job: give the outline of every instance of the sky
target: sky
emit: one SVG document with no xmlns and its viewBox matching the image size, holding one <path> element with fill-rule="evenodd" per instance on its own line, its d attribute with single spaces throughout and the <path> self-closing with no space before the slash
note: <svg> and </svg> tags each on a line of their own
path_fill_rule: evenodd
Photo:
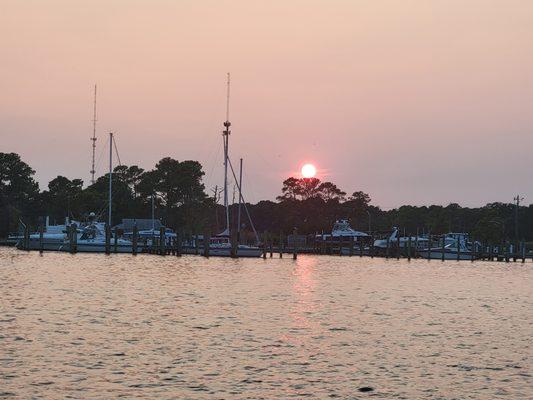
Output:
<svg viewBox="0 0 533 400">
<path fill-rule="evenodd" d="M 524 196 L 526 204 L 533 203 L 533 2 L 528 0 L 268 0 L 205 1 L 201 0 L 0 0 L 0 152 L 17 152 L 34 169 L 42 190 L 57 174 L 90 182 L 93 87 L 98 84 L 97 171 L 103 175 L 107 167 L 107 132 L 114 131 L 122 163 L 150 169 L 163 157 L 200 160 L 206 173 L 204 181 L 208 190 L 222 184 L 222 128 L 226 107 L 226 72 L 231 72 L 230 119 L 232 123 L 229 152 L 235 166 L 244 158 L 244 196 L 250 202 L 274 198 L 281 193 L 282 180 L 295 175 L 306 161 L 316 165 L 319 179 L 332 181 L 349 194 L 360 189 L 370 194 L 374 204 L 387 209 L 405 204 L 420 205 L 457 203 L 471 207 L 496 201 L 511 202 L 516 193 Z"/>
</svg>

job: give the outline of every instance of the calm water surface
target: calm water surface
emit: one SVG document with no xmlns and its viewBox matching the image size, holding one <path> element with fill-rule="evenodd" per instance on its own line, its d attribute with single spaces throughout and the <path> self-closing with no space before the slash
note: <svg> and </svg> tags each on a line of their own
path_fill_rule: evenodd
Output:
<svg viewBox="0 0 533 400">
<path fill-rule="evenodd" d="M 84 254 L 29 253 L 0 248 L 0 398 L 89 398 L 270 399 L 276 398 L 405 399 L 533 399 L 530 343 L 533 337 L 533 263 L 520 264 L 423 261 L 412 262 L 365 258 L 302 256 L 295 262 L 291 259 L 237 260 L 188 256 L 174 257 Z M 362 387 L 372 387 L 374 391 L 360 392 Z"/>
</svg>

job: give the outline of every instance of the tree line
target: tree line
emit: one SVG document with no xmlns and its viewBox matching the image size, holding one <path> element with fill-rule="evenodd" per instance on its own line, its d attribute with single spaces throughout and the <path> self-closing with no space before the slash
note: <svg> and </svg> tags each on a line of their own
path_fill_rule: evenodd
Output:
<svg viewBox="0 0 533 400">
<path fill-rule="evenodd" d="M 323 182 L 316 178 L 300 178 L 290 177 L 282 183 L 281 193 L 275 201 L 266 200 L 247 205 L 257 231 L 288 234 L 296 230 L 301 234 L 329 232 L 336 219 L 348 219 L 354 229 L 376 232 L 387 232 L 396 226 L 410 234 L 429 232 L 439 234 L 450 232 L 467 232 L 477 239 L 494 243 L 510 240 L 533 240 L 533 205 L 517 207 L 509 203 L 492 203 L 476 208 L 462 207 L 458 204 L 422 206 L 405 205 L 391 210 L 384 210 L 373 204 L 369 195 L 361 190 L 348 194 L 331 182 Z M 180 161 L 167 157 L 162 159 L 149 171 L 135 165 L 114 167 L 113 176 L 113 223 L 117 224 L 124 218 L 151 218 L 152 198 L 155 203 L 156 215 L 166 226 L 190 232 L 202 232 L 207 229 L 214 233 L 224 230 L 224 211 L 217 199 L 208 196 L 203 181 L 204 172 L 201 163 L 191 160 Z M 50 181 L 46 189 L 41 191 L 34 177 L 35 171 L 15 153 L 0 153 L 0 238 L 18 230 L 19 218 L 35 228 L 44 216 L 49 216 L 51 223 L 63 223 L 67 216 L 81 220 L 91 212 L 106 216 L 109 178 L 107 174 L 85 187 L 82 180 L 58 176 Z M 237 205 L 233 204 L 230 211 L 232 227 L 236 225 Z M 251 227 L 243 212 L 242 229 L 250 235 Z"/>
</svg>

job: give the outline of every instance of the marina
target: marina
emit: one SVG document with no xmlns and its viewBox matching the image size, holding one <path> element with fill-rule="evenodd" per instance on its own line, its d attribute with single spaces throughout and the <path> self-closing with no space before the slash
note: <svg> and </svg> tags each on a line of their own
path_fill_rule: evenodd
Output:
<svg viewBox="0 0 533 400">
<path fill-rule="evenodd" d="M 334 225 L 333 234 L 299 235 L 272 235 L 265 231 L 262 235 L 263 241 L 257 246 L 238 244 L 236 235 L 220 234 L 213 237 L 207 231 L 202 235 L 191 233 L 182 233 L 160 226 L 158 231 L 152 230 L 140 231 L 134 226 L 132 233 L 127 235 L 127 239 L 119 238 L 116 229 L 111 230 L 104 223 L 97 223 L 79 230 L 76 226 L 60 225 L 51 229 L 51 233 L 47 233 L 41 228 L 39 233 L 30 234 L 28 227 L 23 235 L 11 238 L 11 244 L 22 250 L 78 252 L 122 253 L 182 256 L 182 254 L 230 257 L 256 257 L 271 258 L 276 254 L 281 258 L 285 253 L 295 258 L 300 254 L 316 254 L 334 256 L 348 256 L 392 258 L 463 261 L 489 261 L 520 262 L 533 261 L 533 252 L 529 250 L 524 242 L 491 245 L 469 240 L 467 234 L 449 233 L 444 235 L 400 236 L 396 227 L 387 239 L 375 239 L 372 235 L 351 230 L 344 220 Z M 339 225 L 343 227 L 343 231 L 335 230 Z"/>
<path fill-rule="evenodd" d="M 3 1 L 0 16 L 2 54 L 0 115 L 0 400 L 36 399 L 306 400 L 533 400 L 533 199 L 532 172 L 533 0 L 410 1 L 190 1 L 146 0 L 101 2 L 79 1 Z"/>
</svg>

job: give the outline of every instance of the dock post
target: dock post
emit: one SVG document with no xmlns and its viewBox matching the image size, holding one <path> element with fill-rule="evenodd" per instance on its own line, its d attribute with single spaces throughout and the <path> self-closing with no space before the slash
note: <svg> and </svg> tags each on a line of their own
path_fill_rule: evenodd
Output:
<svg viewBox="0 0 533 400">
<path fill-rule="evenodd" d="M 44 249 L 44 226 L 41 222 L 39 229 L 39 250 L 40 254 L 42 254 Z"/>
<path fill-rule="evenodd" d="M 27 251 L 31 250 L 30 249 L 30 245 L 29 244 L 30 240 L 29 239 L 30 237 L 29 226 L 27 225 L 24 226 L 23 243 L 23 249 Z"/>
<path fill-rule="evenodd" d="M 475 259 L 477 252 L 477 245 L 476 241 L 473 240 L 472 242 L 471 255 L 471 261 L 472 263 Z"/>
<path fill-rule="evenodd" d="M 411 259 L 411 237 L 409 234 L 408 238 L 407 249 L 407 256 L 409 262 Z"/>
<path fill-rule="evenodd" d="M 272 235 L 269 235 L 269 242 L 270 258 L 273 258 L 273 239 Z"/>
<path fill-rule="evenodd" d="M 340 256 L 344 255 L 342 254 L 344 242 L 343 244 L 343 238 L 341 235 L 339 238 L 339 256 Z"/>
<path fill-rule="evenodd" d="M 509 251 L 509 247 L 508 243 L 506 243 L 504 244 L 505 248 L 504 252 L 505 256 L 505 262 L 507 262 L 507 264 L 510 260 Z"/>
<path fill-rule="evenodd" d="M 77 238 L 78 240 L 77 233 L 77 226 L 78 225 L 74 224 L 72 226 L 72 231 L 73 249 L 73 253 L 77 253 Z"/>
<path fill-rule="evenodd" d="M 457 252 L 456 256 L 456 260 L 459 261 L 460 259 L 460 241 L 458 237 L 456 240 L 456 251 L 457 249 L 456 254 Z"/>
<path fill-rule="evenodd" d="M 349 242 L 349 255 L 350 257 L 353 256 L 354 251 L 354 247 L 355 243 L 354 238 L 355 237 L 351 236 Z"/>
<path fill-rule="evenodd" d="M 442 235 L 441 253 L 441 260 L 444 261 L 445 261 L 445 235 Z"/>
<path fill-rule="evenodd" d="M 114 249 L 114 253 L 117 253 L 118 247 L 118 237 L 117 230 L 116 228 L 113 230 L 114 234 L 114 241 L 113 239 L 114 245 L 113 244 Z"/>
<path fill-rule="evenodd" d="M 375 237 L 371 236 L 370 237 L 371 242 L 369 248 L 370 246 L 370 257 L 373 258 L 374 258 L 374 250 L 375 252 L 374 245 L 374 238 Z"/>
<path fill-rule="evenodd" d="M 398 234 L 397 238 L 396 243 L 397 241 L 397 257 L 396 257 L 398 261 L 400 258 L 400 253 L 401 249 L 400 244 L 400 237 Z"/>
<path fill-rule="evenodd" d="M 194 235 L 195 241 L 195 249 L 194 247 L 195 253 L 193 254 L 198 255 L 199 255 L 199 235 L 197 233 Z"/>
<path fill-rule="evenodd" d="M 293 244 L 293 260 L 295 260 L 297 259 L 298 247 L 297 249 L 298 243 L 297 245 L 297 240 L 295 240 Z M 297 232 L 296 228 L 294 228 L 293 235 L 295 239 L 296 239 L 296 236 Z"/>
<path fill-rule="evenodd" d="M 105 227 L 105 254 L 110 254 L 111 235 L 110 228 L 108 224 L 106 222 Z"/>
<path fill-rule="evenodd" d="M 69 253 L 73 254 L 73 242 L 71 225 L 69 224 L 70 225 L 66 225 L 66 234 L 69 246 L 68 244 L 68 247 Z"/>
<path fill-rule="evenodd" d="M 179 257 L 181 256 L 181 238 L 179 230 L 176 230 L 175 247 L 176 245 L 176 256 Z"/>
<path fill-rule="evenodd" d="M 283 232 L 280 231 L 279 234 L 279 258 L 283 258 Z"/>
<path fill-rule="evenodd" d="M 521 243 L 521 262 L 524 263 L 525 263 L 526 254 L 525 243 L 523 240 Z"/>
<path fill-rule="evenodd" d="M 386 246 L 386 259 L 390 258 L 389 257 L 390 240 L 390 237 L 387 237 Z"/>
<path fill-rule="evenodd" d="M 160 227 L 159 232 L 159 249 L 158 253 L 163 256 L 166 255 L 166 251 L 165 234 L 165 229 L 164 227 Z"/>
<path fill-rule="evenodd" d="M 431 260 L 431 254 L 432 242 L 431 237 L 431 233 L 428 229 L 428 238 L 427 259 L 430 260 Z"/>
<path fill-rule="evenodd" d="M 238 236 L 237 232 L 232 232 L 230 236 L 230 243 L 231 247 L 230 252 L 230 256 L 233 258 L 237 258 L 239 257 L 238 250 L 240 233 Z"/>
<path fill-rule="evenodd" d="M 210 240 L 210 232 L 206 229 L 204 230 L 203 241 L 203 245 L 204 247 L 203 252 L 203 256 L 207 258 L 210 256 L 210 248 L 209 244 Z M 233 246 L 232 244 L 230 252 L 232 253 L 233 251 Z M 229 237 L 232 238 L 232 236 Z M 232 243 L 234 242 L 232 241 L 231 241 Z"/>
<path fill-rule="evenodd" d="M 418 253 L 419 245 L 418 241 L 419 235 L 419 230 L 417 226 L 417 229 L 416 234 L 415 241 L 414 258 L 418 258 Z"/>
<path fill-rule="evenodd" d="M 267 258 L 267 233 L 265 232 L 264 231 L 262 237 L 263 235 L 262 252 L 262 258 L 265 259 Z"/>
<path fill-rule="evenodd" d="M 137 254 L 138 250 L 138 228 L 136 222 L 133 227 L 132 240 L 132 254 L 135 255 Z"/>
</svg>

